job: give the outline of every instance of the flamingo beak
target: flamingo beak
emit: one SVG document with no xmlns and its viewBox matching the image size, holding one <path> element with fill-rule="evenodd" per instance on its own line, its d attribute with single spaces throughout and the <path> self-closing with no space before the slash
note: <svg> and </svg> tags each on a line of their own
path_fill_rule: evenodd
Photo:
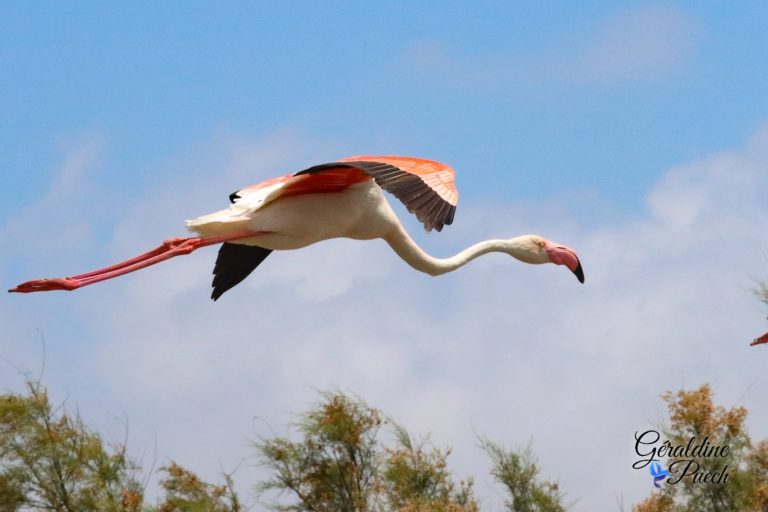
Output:
<svg viewBox="0 0 768 512">
<path fill-rule="evenodd" d="M 569 247 L 546 241 L 544 248 L 551 263 L 565 266 L 574 273 L 580 283 L 584 283 L 585 278 L 582 265 L 575 251 Z"/>
<path fill-rule="evenodd" d="M 581 263 L 577 259 L 577 264 L 576 268 L 572 271 L 575 275 L 579 281 L 579 282 L 583 284 L 585 280 L 585 278 L 583 270 Z"/>
</svg>

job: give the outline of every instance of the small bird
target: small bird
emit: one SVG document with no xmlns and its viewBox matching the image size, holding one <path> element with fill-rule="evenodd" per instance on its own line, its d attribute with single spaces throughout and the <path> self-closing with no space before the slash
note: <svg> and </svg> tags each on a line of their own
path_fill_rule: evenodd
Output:
<svg viewBox="0 0 768 512">
<path fill-rule="evenodd" d="M 76 276 L 28 281 L 8 291 L 23 293 L 56 290 L 71 290 L 138 270 L 176 256 L 188 254 L 201 247 L 222 243 L 213 271 L 212 296 L 214 301 L 249 275 L 274 250 L 298 249 L 323 240 L 342 237 L 359 240 L 384 239 L 399 257 L 416 270 L 435 276 L 455 270 L 481 255 L 491 252 L 506 253 L 523 262 L 531 264 L 552 263 L 567 266 L 583 284 L 585 274 L 574 250 L 536 235 L 524 235 L 509 239 L 489 240 L 473 245 L 452 257 L 443 259 L 433 257 L 424 252 L 406 232 L 384 196 L 382 189 L 394 195 L 421 221 L 427 231 L 442 229 L 453 222 L 458 196 L 454 183 L 455 172 L 448 165 L 425 159 L 397 156 L 355 156 L 308 168 L 294 174 L 270 179 L 230 194 L 231 205 L 226 209 L 187 221 L 187 228 L 199 236 L 169 239 L 157 248 L 121 263 Z"/>
</svg>

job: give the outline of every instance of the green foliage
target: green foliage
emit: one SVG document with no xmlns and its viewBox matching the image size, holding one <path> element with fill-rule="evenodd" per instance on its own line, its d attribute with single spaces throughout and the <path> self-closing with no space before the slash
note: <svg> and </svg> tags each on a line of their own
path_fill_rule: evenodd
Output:
<svg viewBox="0 0 768 512">
<path fill-rule="evenodd" d="M 472 480 L 459 482 L 458 490 L 447 467 L 447 459 L 450 454 L 450 449 L 442 450 L 429 446 L 425 439 L 414 445 L 408 433 L 402 426 L 392 423 L 397 443 L 396 448 L 385 448 L 382 475 L 383 489 L 389 509 L 404 511 L 459 511 L 474 512 L 479 509 L 472 492 Z"/>
<path fill-rule="evenodd" d="M 564 496 L 559 490 L 558 483 L 539 480 L 539 470 L 532 451 L 529 447 L 517 451 L 507 449 L 486 439 L 481 439 L 481 445 L 491 459 L 493 466 L 492 474 L 498 482 L 504 486 L 509 496 L 505 504 L 509 512 L 565 512 L 566 507 L 563 503 Z"/>
<path fill-rule="evenodd" d="M 233 483 L 230 475 L 225 475 L 225 484 L 216 486 L 203 481 L 195 474 L 175 463 L 171 464 L 160 469 L 168 475 L 161 482 L 161 486 L 165 491 L 165 497 L 163 501 L 157 508 L 158 512 L 238 512 L 242 510 L 238 497 L 233 489 Z"/>
<path fill-rule="evenodd" d="M 430 445 L 426 439 L 415 442 L 403 427 L 391 421 L 382 421 L 380 413 L 363 402 L 337 393 L 323 395 L 323 400 L 295 424 L 303 439 L 296 442 L 282 436 L 263 440 L 256 445 L 262 464 L 272 476 L 258 487 L 259 492 L 276 491 L 293 499 L 289 503 L 271 502 L 272 509 L 287 512 L 359 512 L 378 511 L 423 512 L 479 512 L 479 507 L 474 495 L 471 480 L 456 483 L 446 465 L 451 449 L 441 450 Z M 529 450 L 517 453 L 484 440 L 482 444 L 491 457 L 494 467 L 492 474 L 508 489 L 513 499 L 506 504 L 509 510 L 515 512 L 560 512 L 566 510 L 556 484 L 538 481 L 538 471 Z M 394 443 L 391 447 L 378 439 L 378 432 L 385 423 L 394 435 Z"/>
<path fill-rule="evenodd" d="M 671 423 L 665 433 L 672 445 L 684 445 L 694 436 L 698 443 L 707 437 L 713 445 L 727 445 L 729 449 L 726 457 L 698 457 L 692 458 L 704 473 L 722 472 L 727 466 L 728 478 L 727 483 L 711 484 L 696 483 L 690 476 L 673 485 L 664 485 L 661 491 L 653 494 L 647 499 L 633 508 L 633 512 L 762 512 L 768 509 L 768 442 L 764 441 L 753 445 L 745 427 L 747 411 L 743 406 L 729 409 L 714 405 L 710 385 L 704 384 L 698 389 L 691 391 L 668 392 L 661 396 L 667 404 Z M 669 463 L 684 459 L 671 457 Z"/>
<path fill-rule="evenodd" d="M 270 503 L 273 509 L 282 511 L 349 512 L 384 511 L 389 510 L 414 511 L 474 512 L 478 509 L 471 490 L 471 483 L 461 483 L 458 490 L 445 466 L 449 452 L 428 447 L 424 441 L 415 447 L 404 428 L 383 420 L 380 412 L 364 403 L 340 393 L 326 393 L 316 407 L 301 416 L 296 426 L 304 439 L 295 442 L 283 437 L 263 440 L 256 445 L 263 465 L 273 476 L 258 486 L 259 493 L 270 491 L 291 495 L 295 500 L 290 503 Z M 384 423 L 392 425 L 397 441 L 396 447 L 388 448 L 377 438 Z"/>
<path fill-rule="evenodd" d="M 296 425 L 305 438 L 300 442 L 293 442 L 285 438 L 276 438 L 255 444 L 264 465 L 273 476 L 256 487 L 262 492 L 274 490 L 281 492 L 291 491 L 299 500 L 293 504 L 285 505 L 272 504 L 275 509 L 286 511 L 312 511 L 347 512 L 369 510 L 374 497 L 377 472 L 376 449 L 376 436 L 382 421 L 378 412 L 365 404 L 340 394 L 327 394 L 324 401 L 318 407 L 303 415 Z"/>
<path fill-rule="evenodd" d="M 760 299 L 764 303 L 768 304 L 768 281 L 764 280 L 758 283 L 758 288 L 753 291 Z"/>
<path fill-rule="evenodd" d="M 166 494 L 155 508 L 144 503 L 144 491 L 139 481 L 141 467 L 127 456 L 124 443 L 107 448 L 99 435 L 88 429 L 78 414 L 67 411 L 63 406 L 52 408 L 46 391 L 39 383 L 28 381 L 26 395 L 11 393 L 0 395 L 0 510 L 7 512 L 33 509 L 61 512 L 89 511 L 110 512 L 204 512 L 238 512 L 242 510 L 228 476 L 225 485 L 215 486 L 202 481 L 189 471 L 173 463 L 162 469 L 166 476 L 159 482 Z"/>
<path fill-rule="evenodd" d="M 8 394 L 0 396 L 0 495 L 2 510 L 14 511 L 28 507 L 61 511 L 89 510 L 112 511 L 137 511 L 142 499 L 142 489 L 135 477 L 137 467 L 126 456 L 124 447 L 105 448 L 99 436 L 88 430 L 78 415 L 52 410 L 46 391 L 39 384 L 29 382 L 27 396 Z"/>
<path fill-rule="evenodd" d="M 380 411 L 341 393 L 325 393 L 320 403 L 299 418 L 295 425 L 302 437 L 298 442 L 279 436 L 255 444 L 262 463 L 269 470 L 269 477 L 257 486 L 261 494 L 271 490 L 289 497 L 291 501 L 270 503 L 273 509 L 288 512 L 479 512 L 471 480 L 456 482 L 446 464 L 452 450 L 434 448 L 425 437 L 415 442 L 404 428 L 390 420 L 383 420 Z M 161 468 L 159 486 L 163 493 L 156 505 L 145 504 L 140 465 L 127 456 L 125 444 L 106 446 L 101 437 L 86 426 L 77 413 L 70 412 L 64 406 L 52 407 L 45 388 L 29 381 L 26 395 L 10 393 L 0 395 L 0 510 L 10 512 L 26 510 L 125 512 L 241 512 L 244 508 L 233 488 L 232 478 L 226 474 L 222 485 L 209 484 L 173 461 Z M 529 451 L 512 452 L 488 441 L 481 442 L 494 464 L 493 474 L 510 492 L 507 509 L 514 512 L 564 512 L 556 484 L 538 481 L 538 470 Z M 768 462 L 768 446 L 753 455 L 755 466 Z M 383 425 L 387 431 L 388 444 L 379 439 Z"/>
</svg>

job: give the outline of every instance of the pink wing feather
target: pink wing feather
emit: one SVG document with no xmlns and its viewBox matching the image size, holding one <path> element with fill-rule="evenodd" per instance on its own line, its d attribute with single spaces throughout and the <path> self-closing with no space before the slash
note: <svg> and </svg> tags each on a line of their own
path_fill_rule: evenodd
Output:
<svg viewBox="0 0 768 512">
<path fill-rule="evenodd" d="M 339 192 L 354 184 L 373 179 L 385 190 L 396 196 L 424 225 L 427 231 L 434 229 L 441 231 L 444 225 L 452 223 L 459 196 L 454 184 L 455 172 L 451 167 L 443 163 L 419 158 L 396 156 L 353 156 L 329 163 L 314 166 L 290 176 L 275 178 L 245 188 L 231 195 L 231 200 L 242 206 L 248 205 L 257 208 L 282 196 L 321 193 Z"/>
</svg>

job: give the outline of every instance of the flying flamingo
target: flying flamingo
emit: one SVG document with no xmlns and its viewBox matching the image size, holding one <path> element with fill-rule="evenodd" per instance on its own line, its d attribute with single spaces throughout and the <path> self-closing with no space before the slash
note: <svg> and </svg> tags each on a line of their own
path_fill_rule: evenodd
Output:
<svg viewBox="0 0 768 512">
<path fill-rule="evenodd" d="M 439 259 L 426 254 L 407 234 L 382 193 L 383 189 L 393 194 L 423 223 L 427 231 L 441 231 L 444 225 L 452 223 L 458 198 L 452 168 L 442 163 L 418 158 L 394 156 L 356 156 L 308 168 L 295 174 L 271 179 L 242 189 L 230 195 L 231 204 L 227 209 L 187 221 L 187 228 L 200 236 L 169 239 L 157 248 L 121 263 L 76 276 L 28 281 L 8 291 L 23 293 L 56 290 L 71 290 L 138 270 L 176 256 L 188 254 L 201 247 L 221 243 L 214 269 L 212 300 L 216 299 L 247 277 L 272 251 L 298 249 L 326 239 L 343 237 L 361 240 L 383 238 L 403 260 L 418 271 L 438 275 L 455 270 L 481 255 L 491 252 L 504 252 L 528 264 L 552 263 L 567 266 L 583 284 L 584 276 L 578 257 L 572 249 L 535 235 L 525 235 L 505 240 L 491 240 L 480 242 L 449 258 Z"/>
</svg>

